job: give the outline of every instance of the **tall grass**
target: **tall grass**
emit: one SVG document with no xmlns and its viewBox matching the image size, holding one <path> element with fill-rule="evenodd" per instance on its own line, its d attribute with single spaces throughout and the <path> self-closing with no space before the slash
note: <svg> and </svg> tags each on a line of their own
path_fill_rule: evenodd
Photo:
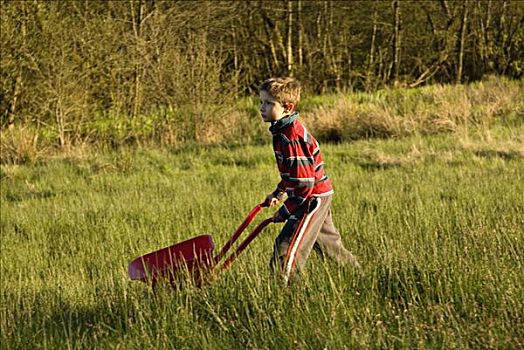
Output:
<svg viewBox="0 0 524 350">
<path fill-rule="evenodd" d="M 280 227 L 273 225 L 255 240 L 229 271 L 204 288 L 160 289 L 156 296 L 142 283 L 127 280 L 126 264 L 137 256 L 202 233 L 212 233 L 217 246 L 222 245 L 251 208 L 273 189 L 277 177 L 270 146 L 202 147 L 169 150 L 163 149 L 127 149 L 96 155 L 64 156 L 30 164 L 1 166 L 1 340 L 1 349 L 122 348 L 226 349 L 237 348 L 267 349 L 472 348 L 519 348 L 524 346 L 524 292 L 522 256 L 524 249 L 524 187 L 523 126 L 494 128 L 488 133 L 469 133 L 467 138 L 454 134 L 324 145 L 326 167 L 335 184 L 334 218 L 349 249 L 358 256 L 364 268 L 363 276 L 312 256 L 305 272 L 287 289 L 269 273 L 267 264 L 273 241 Z"/>
<path fill-rule="evenodd" d="M 314 106 L 305 116 L 321 139 L 332 139 L 343 141 L 372 137 L 400 137 L 417 134 L 427 135 L 452 132 L 461 132 L 466 129 L 481 127 L 487 129 L 494 123 L 501 120 L 507 123 L 524 120 L 524 85 L 520 82 L 513 82 L 493 77 L 485 81 L 469 85 L 435 85 L 413 90 L 398 89 L 379 91 L 373 94 L 355 94 L 338 97 L 333 104 Z"/>
<path fill-rule="evenodd" d="M 403 137 L 417 134 L 430 135 L 442 133 L 465 132 L 472 128 L 483 128 L 487 130 L 494 123 L 502 122 L 512 124 L 524 120 L 524 84 L 520 81 L 513 81 L 494 77 L 469 85 L 437 85 L 408 90 L 404 89 L 381 90 L 372 94 L 357 93 L 346 95 L 316 96 L 305 96 L 299 107 L 302 118 L 313 133 L 322 141 L 346 141 L 376 137 Z M 237 101 L 233 106 L 195 104 L 169 110 L 162 109 L 153 114 L 136 116 L 132 118 L 125 115 L 102 113 L 84 118 L 82 122 L 70 130 L 63 130 L 61 135 L 54 125 L 19 125 L 11 129 L 0 130 L 0 158 L 2 163 L 18 164 L 39 160 L 53 154 L 90 149 L 108 150 L 130 145 L 139 146 L 158 146 L 183 147 L 189 145 L 251 145 L 264 143 L 266 139 L 261 136 L 266 127 L 261 121 L 258 109 L 258 96 Z M 67 140 L 64 146 L 58 147 L 60 137 Z"/>
</svg>

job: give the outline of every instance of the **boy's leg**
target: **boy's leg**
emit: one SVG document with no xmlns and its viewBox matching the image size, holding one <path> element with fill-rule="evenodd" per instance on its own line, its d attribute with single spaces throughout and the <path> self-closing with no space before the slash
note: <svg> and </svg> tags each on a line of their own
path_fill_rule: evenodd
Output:
<svg viewBox="0 0 524 350">
<path fill-rule="evenodd" d="M 286 281 L 287 281 L 296 268 L 302 269 L 314 245 L 329 208 L 330 197 L 326 197 L 328 203 L 324 203 L 324 198 L 316 198 L 312 200 L 309 211 L 305 213 L 297 211 L 296 216 L 290 218 L 275 241 L 274 251 L 272 263 L 272 267 L 280 267 Z"/>
<path fill-rule="evenodd" d="M 276 238 L 274 243 L 272 259 L 271 258 L 270 266 L 272 270 L 278 270 L 283 273 L 284 269 L 286 256 L 292 236 L 300 222 L 302 218 L 298 217 L 298 212 L 297 216 L 293 215 L 287 220 L 279 235 Z"/>
<path fill-rule="evenodd" d="M 314 247 L 323 255 L 327 256 L 342 264 L 347 264 L 360 269 L 360 265 L 357 260 L 343 245 L 340 234 L 333 223 L 330 205 L 333 196 L 316 198 L 312 210 L 304 215 L 302 211 L 297 213 L 298 218 L 294 215 L 288 220 L 275 242 L 273 256 L 271 263 L 272 269 L 280 268 L 286 280 L 298 265 L 299 269 L 303 268 L 308 257 Z"/>
<path fill-rule="evenodd" d="M 345 248 L 342 242 L 340 234 L 333 223 L 331 208 L 328 208 L 328 212 L 322 225 L 315 244 L 315 248 L 320 252 L 322 256 L 327 256 L 341 264 L 350 265 L 356 268 L 361 268 L 355 256 Z"/>
</svg>

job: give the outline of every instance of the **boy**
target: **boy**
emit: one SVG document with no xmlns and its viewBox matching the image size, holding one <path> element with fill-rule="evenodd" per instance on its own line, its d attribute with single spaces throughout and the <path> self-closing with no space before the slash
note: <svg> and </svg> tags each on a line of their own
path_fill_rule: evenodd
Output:
<svg viewBox="0 0 524 350">
<path fill-rule="evenodd" d="M 266 197 L 265 203 L 273 207 L 283 201 L 283 205 L 273 215 L 274 223 L 287 221 L 275 242 L 271 266 L 280 265 L 286 284 L 296 268 L 302 269 L 313 247 L 322 255 L 326 255 L 340 263 L 360 267 L 355 257 L 343 246 L 340 234 L 333 224 L 330 206 L 333 191 L 330 179 L 325 175 L 321 152 L 317 141 L 298 120 L 297 105 L 300 99 L 301 84 L 293 78 L 271 78 L 263 82 L 260 87 L 260 111 L 264 121 L 271 123 L 270 130 L 273 136 L 273 147 L 281 179 L 275 191 Z"/>
</svg>

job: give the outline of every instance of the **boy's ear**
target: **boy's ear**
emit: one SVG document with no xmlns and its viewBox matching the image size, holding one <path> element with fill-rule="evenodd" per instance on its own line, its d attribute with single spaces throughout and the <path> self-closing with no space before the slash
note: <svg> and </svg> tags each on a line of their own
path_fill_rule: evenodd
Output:
<svg viewBox="0 0 524 350">
<path fill-rule="evenodd" d="M 296 104 L 292 103 L 289 102 L 285 104 L 284 107 L 285 112 L 290 112 L 294 111 L 295 107 L 295 105 Z"/>
</svg>

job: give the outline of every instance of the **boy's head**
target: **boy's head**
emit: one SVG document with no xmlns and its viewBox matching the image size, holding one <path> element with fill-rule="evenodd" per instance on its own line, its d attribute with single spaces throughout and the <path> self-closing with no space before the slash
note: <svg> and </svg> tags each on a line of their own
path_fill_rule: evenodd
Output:
<svg viewBox="0 0 524 350">
<path fill-rule="evenodd" d="M 286 77 L 282 78 L 271 78 L 264 81 L 260 87 L 260 111 L 264 121 L 268 122 L 277 121 L 290 114 L 295 110 L 300 98 L 301 85 L 299 81 L 290 77 Z"/>
</svg>

